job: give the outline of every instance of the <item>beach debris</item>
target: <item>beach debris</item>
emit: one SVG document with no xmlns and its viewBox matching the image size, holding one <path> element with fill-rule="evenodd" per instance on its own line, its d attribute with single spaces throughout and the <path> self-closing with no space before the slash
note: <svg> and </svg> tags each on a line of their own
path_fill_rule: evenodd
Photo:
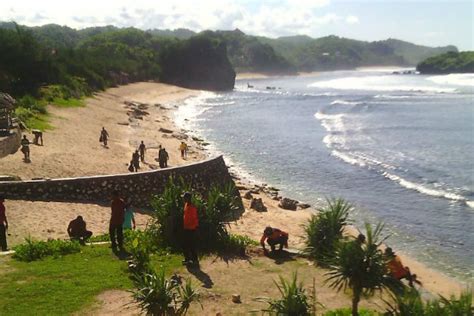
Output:
<svg viewBox="0 0 474 316">
<path fill-rule="evenodd" d="M 237 304 L 241 303 L 241 298 L 239 294 L 232 294 L 232 302 Z"/>
<path fill-rule="evenodd" d="M 252 193 L 249 191 L 245 192 L 245 193 L 243 197 L 244 198 L 249 200 L 253 198 Z"/>
<path fill-rule="evenodd" d="M 310 207 L 311 207 L 311 205 L 306 203 L 298 203 L 298 208 L 302 209 L 306 209 Z"/>
<path fill-rule="evenodd" d="M 172 134 L 173 132 L 174 131 L 166 128 L 160 127 L 159 131 L 163 133 Z"/>
<path fill-rule="evenodd" d="M 261 198 L 252 198 L 250 205 L 250 208 L 255 210 L 259 212 L 266 212 L 267 210 L 267 209 L 263 202 Z"/>
<path fill-rule="evenodd" d="M 278 205 L 280 208 L 288 210 L 295 210 L 297 209 L 298 201 L 290 199 L 291 198 L 286 198 L 286 197 L 281 199 L 279 204 Z"/>
</svg>

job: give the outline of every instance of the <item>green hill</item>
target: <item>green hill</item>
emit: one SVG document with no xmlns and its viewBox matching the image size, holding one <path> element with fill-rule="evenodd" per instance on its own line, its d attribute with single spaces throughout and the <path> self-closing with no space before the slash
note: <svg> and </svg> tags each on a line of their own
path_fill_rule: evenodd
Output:
<svg viewBox="0 0 474 316">
<path fill-rule="evenodd" d="M 474 51 L 467 51 L 465 52 L 450 52 L 436 56 L 428 58 L 417 65 L 417 70 L 424 74 L 437 74 L 460 73 L 474 73 Z"/>
</svg>

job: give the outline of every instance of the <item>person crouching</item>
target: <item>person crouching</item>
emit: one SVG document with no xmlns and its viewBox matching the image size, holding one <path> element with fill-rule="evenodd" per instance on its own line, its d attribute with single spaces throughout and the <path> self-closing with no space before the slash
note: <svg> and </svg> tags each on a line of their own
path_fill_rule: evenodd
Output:
<svg viewBox="0 0 474 316">
<path fill-rule="evenodd" d="M 288 242 L 289 234 L 277 228 L 273 228 L 268 226 L 265 229 L 260 241 L 261 246 L 262 246 L 265 253 L 267 253 L 267 249 L 265 247 L 265 240 L 266 240 L 271 249 L 272 252 L 274 252 L 277 245 L 279 245 L 279 251 L 282 251 L 284 247 L 288 248 Z"/>
<path fill-rule="evenodd" d="M 84 221 L 82 216 L 77 216 L 77 218 L 71 221 L 68 226 L 67 230 L 68 234 L 71 239 L 71 240 L 75 240 L 79 241 L 83 246 L 87 240 L 92 236 L 92 232 L 87 230 L 86 227 L 86 222 Z"/>
</svg>

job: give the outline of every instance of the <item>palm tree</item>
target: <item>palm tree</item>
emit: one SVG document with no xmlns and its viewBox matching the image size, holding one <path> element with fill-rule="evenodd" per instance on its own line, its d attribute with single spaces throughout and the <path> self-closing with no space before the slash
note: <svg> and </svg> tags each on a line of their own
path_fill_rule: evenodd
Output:
<svg viewBox="0 0 474 316">
<path fill-rule="evenodd" d="M 358 316 L 358 305 L 362 295 L 369 296 L 373 296 L 376 290 L 388 289 L 393 292 L 397 293 L 403 288 L 403 284 L 399 281 L 391 277 L 388 271 L 386 259 L 379 247 L 384 240 L 379 240 L 383 229 L 383 224 L 379 223 L 373 231 L 371 224 L 366 224 L 366 241 L 362 242 L 357 239 L 340 243 L 336 251 L 335 256 L 329 266 L 330 271 L 327 273 L 328 277 L 326 281 L 331 287 L 340 290 L 352 289 L 352 316 Z"/>
</svg>

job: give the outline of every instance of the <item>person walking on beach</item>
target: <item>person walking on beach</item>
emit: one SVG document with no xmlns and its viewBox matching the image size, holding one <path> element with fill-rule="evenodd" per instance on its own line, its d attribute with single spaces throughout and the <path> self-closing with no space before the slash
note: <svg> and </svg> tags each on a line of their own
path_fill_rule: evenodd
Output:
<svg viewBox="0 0 474 316">
<path fill-rule="evenodd" d="M 91 237 L 93 233 L 92 232 L 87 230 L 86 226 L 86 222 L 84 221 L 82 216 L 77 216 L 77 218 L 71 221 L 68 226 L 67 230 L 68 234 L 72 241 L 73 240 L 78 240 L 83 246 L 87 240 Z"/>
<path fill-rule="evenodd" d="M 183 220 L 184 236 L 184 242 L 183 247 L 184 259 L 183 264 L 187 265 L 191 264 L 199 268 L 199 263 L 197 251 L 197 231 L 199 224 L 198 214 L 196 206 L 192 204 L 192 196 L 190 192 L 186 192 L 183 196 L 184 204 Z"/>
<path fill-rule="evenodd" d="M 143 141 L 141 141 L 141 145 L 140 143 L 139 148 L 140 159 L 143 163 L 145 161 L 145 157 L 146 147 Z"/>
<path fill-rule="evenodd" d="M 181 158 L 183 159 L 187 158 L 187 151 L 188 147 L 186 143 L 183 141 L 182 141 L 179 148 L 181 153 Z"/>
<path fill-rule="evenodd" d="M 102 127 L 102 129 L 100 135 L 99 142 L 102 142 L 105 148 L 106 146 L 107 148 L 107 143 L 109 136 L 108 132 L 106 131 L 105 127 Z"/>
<path fill-rule="evenodd" d="M 4 198 L 0 196 L 0 247 L 2 252 L 8 251 L 7 242 L 7 238 L 6 238 L 8 227 L 8 223 L 6 215 L 6 209 L 4 205 Z"/>
<path fill-rule="evenodd" d="M 24 160 L 25 162 L 29 162 L 30 160 L 30 147 L 29 149 L 30 142 L 25 134 L 24 136 L 23 134 L 23 138 L 21 141 L 21 151 L 24 155 Z"/>
<path fill-rule="evenodd" d="M 140 167 L 140 156 L 138 150 L 136 150 L 132 155 L 132 159 L 133 165 L 135 169 L 135 172 L 137 172 Z"/>
<path fill-rule="evenodd" d="M 281 230 L 277 228 L 273 228 L 269 226 L 265 228 L 265 229 L 260 241 L 261 246 L 262 246 L 265 253 L 267 253 L 267 249 L 265 247 L 265 239 L 271 248 L 271 252 L 274 252 L 275 250 L 276 245 L 279 245 L 279 251 L 282 251 L 284 247 L 288 248 L 288 240 L 289 236 L 288 233 Z"/>
<path fill-rule="evenodd" d="M 114 191 L 112 195 L 111 210 L 111 215 L 109 229 L 109 233 L 113 251 L 116 252 L 118 245 L 118 250 L 122 252 L 124 251 L 123 246 L 123 224 L 125 215 L 125 211 L 126 205 L 123 199 L 121 199 L 118 191 Z"/>
<path fill-rule="evenodd" d="M 134 214 L 132 206 L 132 201 L 130 200 L 128 200 L 126 205 L 125 212 L 124 216 L 123 229 L 128 230 L 135 230 L 136 228 L 136 223 L 135 221 Z"/>
</svg>

